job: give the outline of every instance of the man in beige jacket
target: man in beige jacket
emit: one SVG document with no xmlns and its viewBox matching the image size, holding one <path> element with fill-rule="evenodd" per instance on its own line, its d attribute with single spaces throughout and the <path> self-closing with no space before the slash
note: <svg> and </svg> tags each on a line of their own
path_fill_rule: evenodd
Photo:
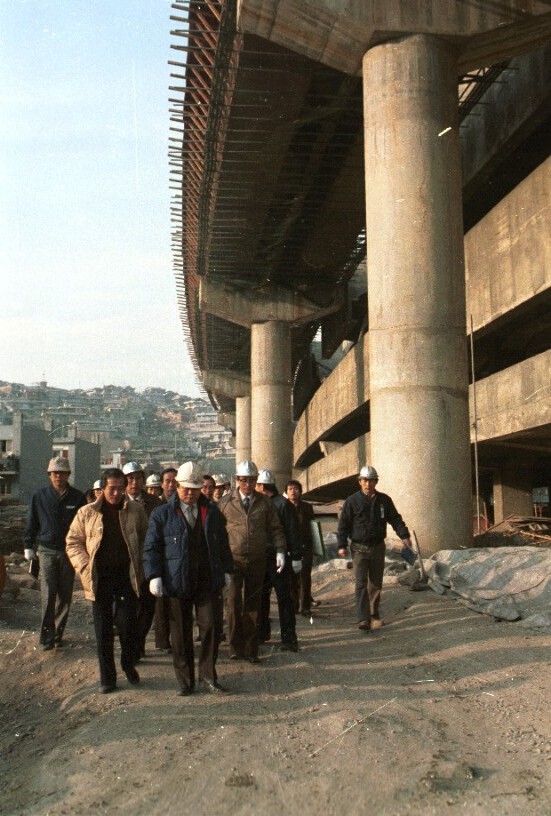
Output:
<svg viewBox="0 0 551 816">
<path fill-rule="evenodd" d="M 137 600 L 143 578 L 142 556 L 144 539 L 147 529 L 147 516 L 140 503 L 130 501 L 125 493 L 126 478 L 120 469 L 112 468 L 105 471 L 102 478 L 103 494 L 94 502 L 81 508 L 70 526 L 66 539 L 66 553 L 74 568 L 79 573 L 86 598 L 92 602 L 94 623 L 100 672 L 100 693 L 111 693 L 116 687 L 113 626 L 117 627 L 121 645 L 121 666 L 130 684 L 136 685 L 141 681 L 134 665 L 137 639 Z"/>
<path fill-rule="evenodd" d="M 271 500 L 255 491 L 258 470 L 254 462 L 247 460 L 238 465 L 236 471 L 237 489 L 222 497 L 217 506 L 225 518 L 230 547 L 234 563 L 234 571 L 227 596 L 227 613 L 229 636 L 230 660 L 245 659 L 258 664 L 259 633 L 258 629 L 262 589 L 268 552 L 275 549 L 277 569 L 282 571 L 285 561 L 286 540 L 278 514 Z"/>
</svg>

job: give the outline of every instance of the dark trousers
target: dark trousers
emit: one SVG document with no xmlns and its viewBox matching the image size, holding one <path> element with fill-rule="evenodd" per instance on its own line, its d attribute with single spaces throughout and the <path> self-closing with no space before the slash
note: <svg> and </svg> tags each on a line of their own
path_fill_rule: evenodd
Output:
<svg viewBox="0 0 551 816">
<path fill-rule="evenodd" d="M 258 630 L 261 602 L 261 595 L 265 571 L 265 559 L 258 559 L 252 562 L 234 562 L 234 571 L 231 584 L 227 596 L 228 635 L 230 655 L 253 658 L 258 656 L 259 635 Z"/>
<path fill-rule="evenodd" d="M 137 637 L 137 599 L 127 573 L 123 576 L 108 574 L 100 576 L 95 600 L 92 605 L 100 673 L 100 681 L 102 685 L 114 685 L 116 681 L 116 672 L 114 656 L 114 639 L 113 626 L 117 626 L 121 648 L 121 667 L 124 672 L 130 671 L 134 668 Z"/>
<path fill-rule="evenodd" d="M 372 618 L 379 618 L 379 609 L 383 578 L 385 559 L 385 546 L 384 541 L 372 546 L 368 546 L 360 550 L 354 550 L 352 555 L 355 574 L 355 593 L 357 617 L 358 622 L 363 621 L 368 621 Z"/>
<path fill-rule="evenodd" d="M 292 573 L 290 577 L 291 581 L 291 593 L 296 613 L 301 612 L 309 612 L 311 608 L 312 597 L 311 594 L 311 588 L 312 582 L 311 577 L 313 562 L 313 552 L 303 551 L 302 566 L 300 573 Z"/>
<path fill-rule="evenodd" d="M 211 591 L 199 591 L 189 598 L 168 597 L 170 634 L 172 645 L 173 663 L 178 684 L 181 689 L 187 688 L 193 689 L 195 684 L 194 646 L 193 637 L 194 607 L 200 638 L 198 669 L 200 678 L 214 682 L 217 678 L 215 667 L 218 649 L 218 644 L 215 635 L 215 623 Z"/>
<path fill-rule="evenodd" d="M 155 642 L 155 648 L 166 650 L 170 648 L 169 609 L 168 596 L 156 597 L 154 620 Z"/>
<path fill-rule="evenodd" d="M 145 581 L 141 583 L 140 592 L 140 596 L 137 603 L 137 644 L 136 642 L 137 657 L 143 656 L 145 649 L 145 642 L 154 618 L 156 603 L 156 597 L 149 592 L 149 582 Z"/>
<path fill-rule="evenodd" d="M 39 641 L 42 645 L 49 645 L 55 642 L 61 643 L 68 618 L 72 597 L 74 581 L 74 570 L 64 550 L 54 550 L 39 546 L 40 570 L 41 604 L 42 617 Z"/>
<path fill-rule="evenodd" d="M 277 572 L 275 556 L 270 555 L 267 560 L 262 592 L 261 609 L 259 626 L 260 640 L 270 640 L 271 631 L 269 615 L 270 611 L 270 599 L 272 587 L 275 590 L 278 604 L 281 639 L 282 643 L 293 643 L 297 641 L 296 630 L 296 620 L 294 603 L 292 598 L 290 585 L 292 570 L 290 559 L 286 559 L 285 567 L 281 573 Z"/>
</svg>

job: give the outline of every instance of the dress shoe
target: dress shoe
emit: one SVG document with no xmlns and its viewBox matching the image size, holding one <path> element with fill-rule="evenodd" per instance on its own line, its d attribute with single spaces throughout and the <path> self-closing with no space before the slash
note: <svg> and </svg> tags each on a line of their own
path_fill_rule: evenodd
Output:
<svg viewBox="0 0 551 816">
<path fill-rule="evenodd" d="M 102 684 L 100 687 L 100 693 L 105 694 L 111 693 L 112 692 L 117 688 L 115 684 Z"/>
<path fill-rule="evenodd" d="M 358 623 L 358 628 L 363 631 L 368 631 L 370 628 L 370 621 L 368 620 L 363 620 Z"/>
<path fill-rule="evenodd" d="M 315 600 L 312 599 L 311 602 L 311 607 L 316 608 L 323 602 Z"/>
<path fill-rule="evenodd" d="M 370 629 L 372 630 L 377 629 L 383 626 L 384 625 L 384 621 L 382 619 L 378 618 L 372 618 L 370 624 Z"/>
<path fill-rule="evenodd" d="M 227 693 L 228 689 L 223 686 L 216 681 L 202 679 L 200 682 L 201 687 L 206 691 L 217 694 L 223 693 Z"/>
<path fill-rule="evenodd" d="M 299 651 L 298 642 L 296 641 L 283 641 L 278 649 L 281 651 L 288 651 L 297 653 Z"/>
<path fill-rule="evenodd" d="M 303 609 L 300 614 L 303 616 L 308 617 L 312 616 L 310 615 L 312 614 L 310 609 Z"/>
<path fill-rule="evenodd" d="M 53 650 L 55 645 L 53 642 L 48 643 L 42 644 L 42 649 L 45 651 Z"/>
<path fill-rule="evenodd" d="M 62 640 L 60 639 L 56 639 L 55 642 L 55 648 L 63 648 L 64 644 Z"/>
<path fill-rule="evenodd" d="M 257 656 L 251 656 L 247 658 L 248 661 L 253 664 L 257 664 L 260 663 L 260 658 Z"/>
<path fill-rule="evenodd" d="M 193 689 L 189 687 L 181 687 L 177 693 L 177 696 L 189 696 L 193 693 Z"/>
<path fill-rule="evenodd" d="M 140 682 L 140 677 L 138 673 L 134 668 L 125 672 L 128 682 L 132 685 L 138 685 Z"/>
<path fill-rule="evenodd" d="M 243 656 L 237 653 L 233 652 L 229 654 L 229 659 L 233 661 L 241 660 Z"/>
</svg>

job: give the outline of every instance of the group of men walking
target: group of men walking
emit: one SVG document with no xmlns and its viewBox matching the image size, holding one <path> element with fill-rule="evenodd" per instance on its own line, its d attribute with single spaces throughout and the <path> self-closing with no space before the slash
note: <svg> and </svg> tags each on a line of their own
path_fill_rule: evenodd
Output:
<svg viewBox="0 0 551 816">
<path fill-rule="evenodd" d="M 39 555 L 42 598 L 42 618 L 39 640 L 45 650 L 61 647 L 71 601 L 75 569 L 79 573 L 86 598 L 92 602 L 101 692 L 110 693 L 118 686 L 113 646 L 115 626 L 120 640 L 122 670 L 131 686 L 141 682 L 136 666 L 144 653 L 146 636 L 155 617 L 156 646 L 171 651 L 179 695 L 190 696 L 199 684 L 206 691 L 219 694 L 227 690 L 219 683 L 215 665 L 223 632 L 224 608 L 227 619 L 229 658 L 259 663 L 259 644 L 270 639 L 270 593 L 274 588 L 278 604 L 282 650 L 298 651 L 295 613 L 312 614 L 311 575 L 313 556 L 311 524 L 312 506 L 302 501 L 301 483 L 293 479 L 286 484 L 287 497 L 279 495 L 273 474 L 248 460 L 236 466 L 236 488 L 214 498 L 214 488 L 196 464 L 189 462 L 160 474 L 161 497 L 145 492 L 145 472 L 136 462 L 104 471 L 96 499 L 87 504 L 84 495 L 69 485 L 70 468 L 66 458 L 52 458 L 47 469 L 51 484 L 33 495 L 25 535 L 25 557 L 30 560 Z M 338 524 L 339 555 L 347 555 L 348 538 L 352 540 L 359 628 L 365 630 L 382 624 L 379 611 L 387 520 L 409 547 L 409 532 L 389 497 L 376 491 L 377 475 L 373 468 L 364 468 L 360 474 L 360 490 L 345 502 Z M 194 622 L 199 631 L 198 684 L 195 676 Z"/>
</svg>

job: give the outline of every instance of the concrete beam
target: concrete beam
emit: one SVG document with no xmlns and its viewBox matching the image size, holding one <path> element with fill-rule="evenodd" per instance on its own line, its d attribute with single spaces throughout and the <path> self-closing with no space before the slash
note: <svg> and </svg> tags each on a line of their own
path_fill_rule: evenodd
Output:
<svg viewBox="0 0 551 816">
<path fill-rule="evenodd" d="M 250 395 L 250 376 L 243 373 L 217 369 L 209 369 L 201 372 L 202 381 L 205 388 L 214 393 L 221 393 L 228 397 L 235 399 L 239 397 Z"/>
<path fill-rule="evenodd" d="M 465 236 L 465 254 L 468 314 L 472 314 L 475 330 L 483 327 L 537 295 L 551 288 L 551 243 L 548 238 L 551 233 L 551 157 L 524 180 L 474 227 Z"/>
<path fill-rule="evenodd" d="M 472 69 L 488 67 L 540 48 L 551 41 L 551 11 L 532 17 L 524 18 L 517 22 L 511 23 L 490 31 L 484 31 L 470 37 L 458 56 L 458 67 L 461 74 L 466 73 Z"/>
<path fill-rule="evenodd" d="M 378 44 L 410 34 L 424 34 L 465 41 L 462 56 L 465 66 L 476 67 L 489 64 L 488 59 L 499 61 L 535 48 L 547 31 L 549 7 L 547 3 L 534 1 L 530 5 L 530 16 L 526 15 L 525 4 L 511 2 L 503 3 L 474 0 L 467 5 L 463 0 L 425 0 L 415 3 L 410 0 L 313 0 L 302 4 L 294 0 L 280 0 L 276 3 L 265 0 L 240 0 L 238 7 L 238 25 L 240 30 L 257 35 L 350 75 L 360 75 L 363 56 L 368 49 Z M 539 26 L 544 34 L 538 34 Z"/>
<path fill-rule="evenodd" d="M 476 387 L 477 417 L 477 431 L 478 441 L 495 440 L 540 427 L 551 426 L 551 385 L 548 374 L 551 370 L 551 350 L 547 351 L 477 382 Z M 474 423 L 474 399 L 471 385 L 470 394 L 470 420 Z M 474 431 L 470 438 L 474 439 Z"/>
<path fill-rule="evenodd" d="M 276 285 L 270 285 L 238 291 L 202 278 L 199 293 L 199 306 L 201 310 L 242 326 L 249 327 L 254 323 L 273 321 L 280 321 L 296 326 L 322 318 L 340 309 L 344 300 L 344 294 L 342 289 L 335 291 L 333 300 L 326 306 L 320 306 L 302 295 L 287 288 Z"/>
</svg>

